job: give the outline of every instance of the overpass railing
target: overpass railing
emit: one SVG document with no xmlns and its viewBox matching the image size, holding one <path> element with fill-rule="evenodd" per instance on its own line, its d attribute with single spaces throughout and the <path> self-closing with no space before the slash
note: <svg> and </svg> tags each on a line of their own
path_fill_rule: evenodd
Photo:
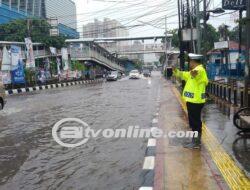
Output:
<svg viewBox="0 0 250 190">
<path fill-rule="evenodd" d="M 98 62 L 98 63 L 110 68 L 110 69 L 122 71 L 125 71 L 124 67 L 120 65 L 119 61 L 113 56 L 109 53 L 100 51 L 96 49 L 85 46 L 87 47 L 71 47 L 70 50 L 71 59 L 78 60 L 92 60 Z"/>
</svg>

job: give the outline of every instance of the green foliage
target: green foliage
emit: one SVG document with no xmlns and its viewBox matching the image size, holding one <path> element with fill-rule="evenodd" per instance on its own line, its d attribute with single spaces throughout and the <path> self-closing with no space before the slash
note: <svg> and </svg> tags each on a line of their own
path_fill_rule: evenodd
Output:
<svg viewBox="0 0 250 190">
<path fill-rule="evenodd" d="M 44 43 L 46 47 L 48 47 L 52 46 L 58 48 L 65 46 L 65 41 L 66 37 L 64 36 L 51 37 L 49 33 L 50 26 L 47 22 L 46 20 L 36 19 L 30 19 L 30 36 L 33 42 L 37 42 Z M 26 20 L 21 19 L 19 20 L 15 20 L 11 22 L 5 24 L 1 24 L 0 27 L 0 41 L 14 41 L 23 42 L 25 37 L 29 36 L 28 25 L 28 21 Z"/>
<path fill-rule="evenodd" d="M 207 23 L 206 32 L 203 28 L 202 31 L 202 36 L 201 47 L 201 51 L 204 55 L 205 54 L 210 50 L 214 48 L 214 42 L 220 41 L 219 40 L 219 33 L 212 25 L 208 24 Z"/>
<path fill-rule="evenodd" d="M 142 68 L 143 62 L 142 61 L 138 59 L 134 59 L 133 61 L 135 64 L 135 68 L 139 70 L 143 69 Z"/>
<path fill-rule="evenodd" d="M 85 71 L 86 70 L 85 65 L 81 63 L 78 61 L 72 61 L 71 64 L 71 68 L 74 72 L 76 70 L 81 71 Z"/>
<path fill-rule="evenodd" d="M 172 40 L 172 46 L 176 48 L 180 47 L 179 46 L 179 42 L 178 29 L 172 29 L 174 30 L 170 30 L 169 33 L 173 35 Z"/>
<path fill-rule="evenodd" d="M 229 39 L 233 41 L 239 42 L 239 26 L 234 27 L 233 29 L 229 31 Z M 247 40 L 246 29 L 243 25 L 242 30 L 242 44 L 245 44 Z"/>
<path fill-rule="evenodd" d="M 36 74 L 35 70 L 29 68 L 25 68 L 24 71 L 25 75 L 25 79 L 27 83 L 32 84 L 36 81 Z"/>
<path fill-rule="evenodd" d="M 53 60 L 50 64 L 51 72 L 52 74 L 56 74 L 57 72 L 57 63 L 54 61 Z"/>
<path fill-rule="evenodd" d="M 161 64 L 164 64 L 166 60 L 166 54 L 164 54 L 160 56 L 159 61 Z"/>
<path fill-rule="evenodd" d="M 213 49 L 214 43 L 215 42 L 219 40 L 219 33 L 212 25 L 208 24 L 207 23 L 207 27 L 205 32 L 203 28 L 202 30 L 202 34 L 201 49 L 202 53 L 205 53 L 210 50 Z M 178 29 L 174 29 L 169 31 L 169 33 L 173 35 L 172 42 L 172 46 L 176 48 L 180 47 L 179 46 L 179 42 Z"/>
</svg>

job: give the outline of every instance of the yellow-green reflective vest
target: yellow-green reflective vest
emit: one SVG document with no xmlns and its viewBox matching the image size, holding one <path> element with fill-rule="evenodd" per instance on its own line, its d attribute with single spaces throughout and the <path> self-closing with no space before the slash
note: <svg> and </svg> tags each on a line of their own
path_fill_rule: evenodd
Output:
<svg viewBox="0 0 250 190">
<path fill-rule="evenodd" d="M 205 103 L 206 99 L 205 92 L 206 94 L 206 87 L 208 83 L 208 80 L 206 72 L 203 66 L 201 65 L 199 65 L 192 70 L 195 70 L 199 73 L 194 77 L 193 78 L 190 72 L 191 71 L 181 71 L 177 69 L 173 72 L 175 76 L 180 78 L 186 82 L 183 92 L 182 96 L 186 102 L 197 103 Z"/>
</svg>

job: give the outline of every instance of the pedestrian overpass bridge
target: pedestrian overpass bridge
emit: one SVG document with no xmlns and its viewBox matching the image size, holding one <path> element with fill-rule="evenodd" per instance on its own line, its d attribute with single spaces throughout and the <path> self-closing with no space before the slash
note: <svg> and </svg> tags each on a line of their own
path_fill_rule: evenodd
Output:
<svg viewBox="0 0 250 190">
<path fill-rule="evenodd" d="M 166 52 L 166 49 L 170 49 L 167 46 L 171 47 L 171 42 L 172 34 L 165 35 L 157 36 L 133 37 L 122 37 L 100 38 L 95 38 L 73 39 L 69 39 L 65 41 L 68 45 L 71 57 L 72 60 L 87 61 L 93 61 L 111 70 L 117 70 L 123 72 L 126 70 L 120 63 L 117 57 L 121 55 L 138 54 L 161 53 Z M 165 39 L 165 41 L 170 41 L 170 43 L 165 43 L 165 45 L 162 43 L 147 44 L 147 45 L 142 44 L 126 46 L 110 46 L 110 44 L 125 41 L 137 41 L 142 40 L 144 43 L 144 40 L 152 40 L 156 42 L 159 39 Z"/>
<path fill-rule="evenodd" d="M 161 53 L 165 53 L 166 51 L 166 49 L 163 43 L 159 43 L 161 44 L 135 44 L 123 46 L 118 46 L 115 48 L 111 49 L 107 47 L 103 46 L 106 48 L 113 54 L 116 54 L 120 56 L 124 55 L 139 54 L 150 54 Z"/>
<path fill-rule="evenodd" d="M 72 60 L 85 61 L 91 61 L 103 66 L 104 67 L 110 70 L 117 70 L 121 72 L 125 72 L 125 68 L 120 63 L 119 59 L 114 56 L 108 51 L 94 42 L 90 42 L 75 40 L 65 40 L 68 45 L 69 52 Z"/>
</svg>

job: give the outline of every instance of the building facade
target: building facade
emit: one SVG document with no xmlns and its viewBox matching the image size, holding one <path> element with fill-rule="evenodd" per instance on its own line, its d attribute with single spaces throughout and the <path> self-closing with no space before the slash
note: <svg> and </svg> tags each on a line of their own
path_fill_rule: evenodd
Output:
<svg viewBox="0 0 250 190">
<path fill-rule="evenodd" d="M 127 29 L 121 23 L 116 20 L 112 20 L 108 18 L 106 18 L 102 21 L 97 20 L 99 19 L 95 19 L 94 22 L 90 23 L 87 24 L 83 26 L 83 32 L 82 34 L 83 38 L 92 38 L 119 37 L 125 37 L 129 35 L 129 33 Z"/>
<path fill-rule="evenodd" d="M 119 37 L 125 37 L 129 36 L 129 32 L 121 23 L 116 20 L 112 20 L 108 18 L 106 18 L 102 21 L 97 20 L 99 19 L 95 19 L 94 21 L 95 22 L 89 23 L 83 26 L 83 30 L 82 37 L 85 38 L 100 38 Z M 128 42 L 126 41 L 122 41 L 120 42 L 113 42 L 106 44 L 108 43 L 100 43 L 101 46 L 109 50 L 109 51 L 113 51 L 115 49 L 128 45 Z"/>
<path fill-rule="evenodd" d="M 52 18 L 58 20 L 58 24 L 59 34 L 66 35 L 72 38 L 78 38 L 79 36 L 76 30 L 77 26 L 76 13 L 76 7 L 75 3 L 71 0 L 0 0 L 0 24 L 7 23 L 13 20 L 18 19 L 25 19 L 29 17 L 48 19 Z"/>
<path fill-rule="evenodd" d="M 232 41 L 228 41 L 228 48 L 224 49 L 214 49 L 210 51 L 207 53 L 208 59 L 206 66 L 208 77 L 211 80 L 215 80 L 232 78 L 239 79 L 244 77 L 245 63 L 245 46 L 241 46 L 242 52 L 240 56 L 239 51 L 239 44 L 236 42 Z"/>
</svg>

